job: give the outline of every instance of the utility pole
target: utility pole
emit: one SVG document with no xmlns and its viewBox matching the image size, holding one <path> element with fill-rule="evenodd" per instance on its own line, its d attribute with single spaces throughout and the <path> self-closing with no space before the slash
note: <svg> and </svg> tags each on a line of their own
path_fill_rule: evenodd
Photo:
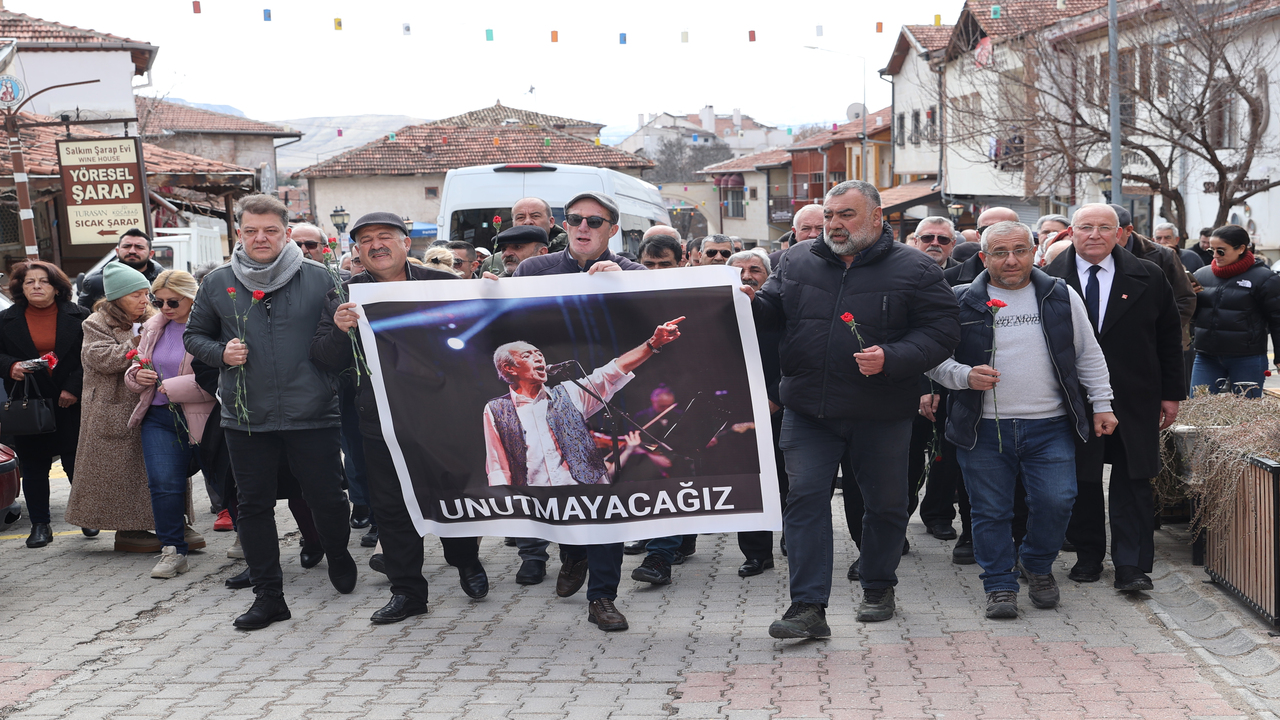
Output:
<svg viewBox="0 0 1280 720">
<path fill-rule="evenodd" d="M 1108 9 L 1109 15 L 1108 30 L 1110 94 L 1109 102 L 1111 153 L 1112 203 L 1123 206 L 1123 185 L 1121 143 L 1120 84 L 1118 42 L 1117 0 L 1108 0 Z"/>
<path fill-rule="evenodd" d="M 30 95 L 15 108 L 6 110 L 4 114 L 4 127 L 7 138 L 10 156 L 12 160 L 16 190 L 19 207 L 20 233 L 28 260 L 39 260 L 39 251 L 35 234 L 34 215 L 29 186 L 29 179 L 25 169 L 25 160 L 19 132 L 18 115 L 22 108 L 38 95 L 53 89 L 100 82 L 96 79 L 50 86 Z M 39 123 L 34 125 L 55 125 L 63 123 Z"/>
</svg>

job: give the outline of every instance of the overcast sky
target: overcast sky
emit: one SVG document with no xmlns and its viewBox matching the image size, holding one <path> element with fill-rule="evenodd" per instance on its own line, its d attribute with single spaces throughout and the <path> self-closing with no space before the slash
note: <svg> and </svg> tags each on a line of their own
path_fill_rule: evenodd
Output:
<svg viewBox="0 0 1280 720">
<path fill-rule="evenodd" d="M 437 119 L 501 101 L 506 105 L 605 123 L 608 141 L 618 141 L 636 127 L 637 113 L 694 113 L 708 103 L 724 114 L 736 107 L 766 124 L 788 126 L 844 120 L 848 104 L 862 100 L 862 59 L 866 58 L 867 102 L 872 112 L 890 103 L 890 87 L 875 72 L 886 65 L 901 24 L 930 24 L 938 13 L 946 25 L 954 22 L 963 0 L 899 0 L 890 3 L 841 0 L 730 3 L 695 0 L 612 3 L 568 1 L 546 2 L 413 2 L 309 0 L 201 0 L 201 14 L 193 13 L 191 0 L 4 0 L 7 9 L 63 23 L 128 37 L 160 46 L 151 87 L 141 92 L 236 107 L 251 117 L 263 120 L 355 114 L 398 114 Z M 343 30 L 334 31 L 334 18 L 342 19 Z M 493 29 L 494 42 L 486 42 L 485 30 Z M 263 21 L 263 9 L 271 10 L 271 22 Z"/>
</svg>

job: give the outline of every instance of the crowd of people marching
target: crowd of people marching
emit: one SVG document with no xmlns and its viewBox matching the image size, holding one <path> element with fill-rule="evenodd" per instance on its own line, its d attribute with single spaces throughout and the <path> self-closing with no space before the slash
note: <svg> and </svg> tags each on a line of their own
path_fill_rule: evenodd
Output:
<svg viewBox="0 0 1280 720">
<path fill-rule="evenodd" d="M 864 590 L 857 620 L 874 623 L 894 616 L 898 559 L 908 551 L 907 522 L 916 507 L 929 534 L 954 543 L 953 561 L 980 565 L 988 618 L 1017 617 L 1021 577 L 1035 608 L 1056 607 L 1061 595 L 1051 566 L 1065 548 L 1077 553 L 1070 581 L 1098 582 L 1109 549 L 1115 588 L 1128 593 L 1151 589 L 1154 510 L 1150 481 L 1159 467 L 1159 431 L 1176 421 L 1179 403 L 1193 388 L 1258 396 L 1269 368 L 1268 341 L 1280 349 L 1280 277 L 1254 254 L 1249 233 L 1234 224 L 1202 232 L 1199 244 L 1183 250 L 1174 225 L 1159 225 L 1155 242 L 1135 233 L 1128 211 L 1118 206 L 1085 204 L 1070 217 L 1045 215 L 1032 230 L 1007 208 L 989 208 L 962 234 L 947 217 L 927 217 L 901 242 L 884 218 L 874 186 L 849 180 L 797 212 L 780 250 L 770 254 L 720 234 L 686 240 L 671 226 L 650 227 L 634 256 L 608 249 L 621 217 L 613 197 L 585 191 L 566 203 L 561 224 L 542 198 L 523 198 L 510 210 L 514 226 L 496 235 L 493 253 L 459 240 L 441 242 L 415 258 L 407 229 L 395 213 L 369 212 L 350 227 L 351 249 L 345 256 L 315 225 L 290 223 L 286 207 L 271 195 L 248 195 L 235 207 L 238 239 L 229 263 L 187 271 L 162 269 L 140 230 L 122 234 L 113 260 L 84 280 L 78 298 L 62 269 L 40 260 L 15 265 L 8 287 L 15 304 L 0 315 L 0 358 L 9 395 L 52 400 L 53 422 L 14 437 L 31 528 L 27 548 L 53 543 L 49 477 L 56 458 L 72 484 L 64 520 L 92 538 L 109 529 L 117 551 L 158 554 L 150 577 L 173 578 L 189 569 L 188 555 L 207 543 L 195 528 L 190 478 L 202 471 L 219 530 L 237 533 L 228 555 L 248 564 L 227 586 L 254 589 L 254 604 L 233 623 L 254 630 L 288 618 L 274 510 L 286 498 L 301 533 L 300 564 L 308 569 L 326 560 L 329 579 L 341 594 L 354 590 L 359 570 L 348 549 L 352 529 L 366 529 L 360 544 L 377 548 L 369 564 L 390 579 L 391 599 L 371 617 L 374 623 L 397 622 L 428 611 L 423 542 L 409 517 L 370 385 L 350 381 L 361 348 L 351 333 L 361 315 L 344 291 L 350 284 L 634 271 L 717 264 L 738 267 L 755 318 L 769 399 L 784 529 L 777 545 L 769 532 L 740 532 L 742 578 L 773 569 L 775 548 L 787 557 L 792 604 L 768 630 L 775 638 L 826 637 L 833 562 L 832 491 L 842 482 L 846 524 L 859 550 L 846 575 Z M 569 598 L 587 584 L 588 620 L 604 630 L 626 630 L 627 620 L 616 604 L 624 554 L 646 554 L 631 578 L 654 585 L 672 583 L 672 568 L 696 551 L 696 535 L 561 548 L 555 594 Z M 483 598 L 490 588 L 476 538 L 441 538 L 443 553 L 468 597 Z M 507 538 L 522 562 L 515 582 L 536 586 L 547 576 L 548 542 L 535 538 Z M 629 368 L 680 336 L 674 321 L 626 356 Z M 511 399 L 521 407 L 553 402 L 541 378 L 531 391 L 512 379 Z M 506 380 L 524 359 L 496 354 L 495 369 Z M 528 485 L 549 475 L 529 453 Z M 675 400 L 654 391 L 654 412 Z M 1104 498 L 1103 465 L 1110 465 L 1109 502 Z"/>
</svg>

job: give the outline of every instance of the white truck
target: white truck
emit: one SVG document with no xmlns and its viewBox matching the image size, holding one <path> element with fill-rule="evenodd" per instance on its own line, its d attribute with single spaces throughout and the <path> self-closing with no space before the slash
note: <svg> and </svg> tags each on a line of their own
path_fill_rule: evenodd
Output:
<svg viewBox="0 0 1280 720">
<path fill-rule="evenodd" d="M 177 269 L 191 272 L 202 264 L 211 262 L 221 265 L 225 259 L 222 236 L 217 230 L 200 227 L 188 227 L 184 228 L 156 228 L 152 246 L 155 261 L 166 269 Z M 76 276 L 75 289 L 79 294 L 84 277 L 101 269 L 108 262 L 117 256 L 113 248 L 87 272 Z"/>
<path fill-rule="evenodd" d="M 670 217 L 657 187 L 643 180 L 609 169 L 584 166 L 546 163 L 510 163 L 459 168 L 447 172 L 441 196 L 441 209 L 437 222 L 439 239 L 467 241 L 476 246 L 492 249 L 495 232 L 492 221 L 495 216 L 501 217 L 503 229 L 512 227 L 510 210 L 514 203 L 525 197 L 538 197 L 548 202 L 558 225 L 564 220 L 564 203 L 582 191 L 602 192 L 615 198 L 619 205 L 621 230 L 610 240 L 610 251 L 636 253 L 644 231 L 656 224 L 669 224 Z"/>
</svg>

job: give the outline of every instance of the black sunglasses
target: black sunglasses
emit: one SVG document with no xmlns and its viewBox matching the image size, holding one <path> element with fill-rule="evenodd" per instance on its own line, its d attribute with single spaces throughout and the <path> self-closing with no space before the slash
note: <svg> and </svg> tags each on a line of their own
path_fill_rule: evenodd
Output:
<svg viewBox="0 0 1280 720">
<path fill-rule="evenodd" d="M 317 241 L 296 241 L 300 247 L 304 246 L 308 249 L 315 249 L 321 244 Z"/>
<path fill-rule="evenodd" d="M 917 240 L 922 243 L 934 243 L 945 246 L 949 244 L 954 240 L 949 236 L 930 234 L 928 235 L 918 235 Z"/>
<path fill-rule="evenodd" d="M 579 226 L 584 219 L 585 219 L 589 228 L 593 229 L 597 229 L 609 221 L 607 219 L 599 216 L 591 216 L 587 217 L 575 214 L 569 214 L 565 216 L 565 221 L 568 226 L 575 227 Z"/>
<path fill-rule="evenodd" d="M 178 309 L 181 305 L 181 300 L 168 299 L 170 300 L 152 299 L 152 305 L 158 309 L 163 309 L 166 305 L 171 309 Z"/>
<path fill-rule="evenodd" d="M 733 254 L 733 250 L 729 249 L 708 249 L 703 251 L 703 254 L 709 257 L 713 258 L 719 255 L 727 259 Z"/>
</svg>

